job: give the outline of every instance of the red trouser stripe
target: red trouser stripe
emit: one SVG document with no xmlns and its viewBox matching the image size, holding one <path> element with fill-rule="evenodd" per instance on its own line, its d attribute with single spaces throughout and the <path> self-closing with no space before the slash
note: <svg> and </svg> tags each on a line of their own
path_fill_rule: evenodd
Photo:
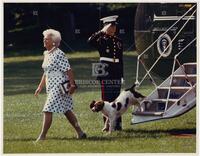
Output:
<svg viewBox="0 0 200 156">
<path fill-rule="evenodd" d="M 104 100 L 105 96 L 104 86 L 103 81 L 102 79 L 101 84 L 101 88 L 102 96 L 102 100 Z"/>
</svg>

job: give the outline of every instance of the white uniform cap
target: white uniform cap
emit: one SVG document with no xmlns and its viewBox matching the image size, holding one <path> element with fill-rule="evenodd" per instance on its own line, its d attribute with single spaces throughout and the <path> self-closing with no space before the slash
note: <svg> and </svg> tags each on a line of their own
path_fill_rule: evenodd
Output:
<svg viewBox="0 0 200 156">
<path fill-rule="evenodd" d="M 113 23 L 117 24 L 116 19 L 117 21 L 118 15 L 113 15 L 115 16 L 110 16 L 102 18 L 99 20 L 103 22 L 103 24 L 108 23 Z"/>
</svg>

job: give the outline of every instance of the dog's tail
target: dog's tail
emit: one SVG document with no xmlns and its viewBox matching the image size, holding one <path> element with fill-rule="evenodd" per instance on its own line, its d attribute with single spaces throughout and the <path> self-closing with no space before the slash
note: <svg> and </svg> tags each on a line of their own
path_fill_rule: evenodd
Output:
<svg viewBox="0 0 200 156">
<path fill-rule="evenodd" d="M 136 84 L 134 84 L 129 88 L 124 90 L 126 91 L 130 90 L 132 92 L 135 90 Z"/>
</svg>

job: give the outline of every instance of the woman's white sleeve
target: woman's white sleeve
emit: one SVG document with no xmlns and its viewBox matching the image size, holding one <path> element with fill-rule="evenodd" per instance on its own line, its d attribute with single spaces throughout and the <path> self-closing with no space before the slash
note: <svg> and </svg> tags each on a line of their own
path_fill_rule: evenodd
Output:
<svg viewBox="0 0 200 156">
<path fill-rule="evenodd" d="M 68 59 L 64 54 L 64 53 L 61 55 L 60 56 L 58 62 L 60 70 L 63 72 L 65 72 L 69 70 L 70 68 L 71 70 L 70 65 Z"/>
</svg>

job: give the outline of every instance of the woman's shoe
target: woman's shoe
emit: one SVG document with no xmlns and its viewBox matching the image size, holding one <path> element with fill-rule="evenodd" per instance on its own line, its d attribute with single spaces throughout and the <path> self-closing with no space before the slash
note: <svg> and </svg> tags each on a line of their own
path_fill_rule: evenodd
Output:
<svg viewBox="0 0 200 156">
<path fill-rule="evenodd" d="M 43 141 L 47 138 L 41 136 L 41 134 L 36 140 L 35 142 Z"/>
</svg>

